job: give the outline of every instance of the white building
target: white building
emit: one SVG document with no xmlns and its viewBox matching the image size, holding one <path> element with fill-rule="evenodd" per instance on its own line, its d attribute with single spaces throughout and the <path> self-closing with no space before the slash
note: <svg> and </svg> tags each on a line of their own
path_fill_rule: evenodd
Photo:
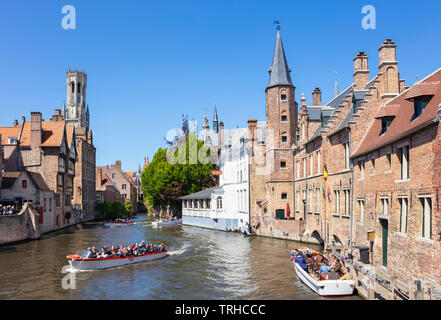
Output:
<svg viewBox="0 0 441 320">
<path fill-rule="evenodd" d="M 197 193 L 182 197 L 182 210 L 183 224 L 225 231 L 238 231 L 249 234 L 249 158 L 247 146 L 248 136 L 248 128 L 240 128 L 238 129 L 221 131 L 222 136 L 220 140 L 222 141 L 221 153 L 219 161 L 219 169 L 222 173 L 219 180 L 219 187 L 207 189 Z"/>
</svg>

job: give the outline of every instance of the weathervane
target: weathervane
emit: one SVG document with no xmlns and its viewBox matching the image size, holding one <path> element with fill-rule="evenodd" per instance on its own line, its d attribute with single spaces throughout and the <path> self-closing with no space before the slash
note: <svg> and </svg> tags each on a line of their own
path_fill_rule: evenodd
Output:
<svg viewBox="0 0 441 320">
<path fill-rule="evenodd" d="M 277 25 L 276 28 L 277 31 L 281 30 L 280 29 L 280 23 L 277 19 L 276 21 L 275 19 L 274 24 Z"/>
</svg>

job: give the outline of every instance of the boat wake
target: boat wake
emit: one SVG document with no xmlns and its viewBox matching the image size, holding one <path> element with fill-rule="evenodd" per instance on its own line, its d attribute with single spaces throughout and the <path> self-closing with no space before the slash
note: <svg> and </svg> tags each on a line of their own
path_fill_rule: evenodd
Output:
<svg viewBox="0 0 441 320">
<path fill-rule="evenodd" d="M 183 244 L 185 245 L 181 248 L 173 251 L 168 251 L 168 252 L 170 256 L 175 255 L 180 255 L 186 252 L 189 246 L 188 244 Z"/>
</svg>

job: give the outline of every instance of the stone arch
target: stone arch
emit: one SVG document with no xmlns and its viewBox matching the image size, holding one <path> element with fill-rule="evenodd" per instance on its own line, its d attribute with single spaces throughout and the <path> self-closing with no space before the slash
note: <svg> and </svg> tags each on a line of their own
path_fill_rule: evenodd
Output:
<svg viewBox="0 0 441 320">
<path fill-rule="evenodd" d="M 318 241 L 318 244 L 319 242 L 321 246 L 322 245 L 324 244 L 324 241 L 320 235 L 320 233 L 316 230 L 314 230 L 311 235 L 311 239 L 312 238 Z"/>
</svg>

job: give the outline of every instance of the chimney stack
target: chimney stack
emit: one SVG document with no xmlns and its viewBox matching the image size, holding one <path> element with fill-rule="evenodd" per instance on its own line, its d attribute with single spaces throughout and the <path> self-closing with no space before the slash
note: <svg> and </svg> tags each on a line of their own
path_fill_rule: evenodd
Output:
<svg viewBox="0 0 441 320">
<path fill-rule="evenodd" d="M 302 93 L 301 104 L 301 105 L 302 110 L 305 106 L 306 108 L 306 97 L 305 99 L 304 93 Z"/>
<path fill-rule="evenodd" d="M 31 127 L 30 144 L 31 148 L 37 147 L 41 146 L 42 140 L 42 114 L 39 112 L 31 112 Z"/>
<path fill-rule="evenodd" d="M 121 160 L 117 160 L 115 164 L 116 167 L 120 169 L 121 169 Z"/>
<path fill-rule="evenodd" d="M 354 91 L 365 90 L 366 85 L 369 81 L 369 76 L 370 72 L 368 68 L 368 57 L 366 53 L 364 52 L 359 52 L 354 59 L 354 71 L 353 75 L 354 79 Z"/>
<path fill-rule="evenodd" d="M 17 120 L 14 120 L 13 125 L 15 127 L 19 125 L 17 124 L 19 124 Z"/>
<path fill-rule="evenodd" d="M 379 77 L 381 84 L 381 97 L 384 103 L 388 102 L 391 99 L 400 93 L 400 85 L 398 69 L 398 61 L 396 61 L 396 44 L 390 39 L 386 39 L 382 44 L 379 49 Z"/>
<path fill-rule="evenodd" d="M 252 143 L 256 141 L 257 139 L 257 120 L 251 119 L 247 121 L 248 125 L 248 131 L 249 137 Z"/>
<path fill-rule="evenodd" d="M 313 100 L 313 106 L 321 106 L 321 90 L 319 88 L 315 88 L 315 89 L 312 94 Z"/>
</svg>

